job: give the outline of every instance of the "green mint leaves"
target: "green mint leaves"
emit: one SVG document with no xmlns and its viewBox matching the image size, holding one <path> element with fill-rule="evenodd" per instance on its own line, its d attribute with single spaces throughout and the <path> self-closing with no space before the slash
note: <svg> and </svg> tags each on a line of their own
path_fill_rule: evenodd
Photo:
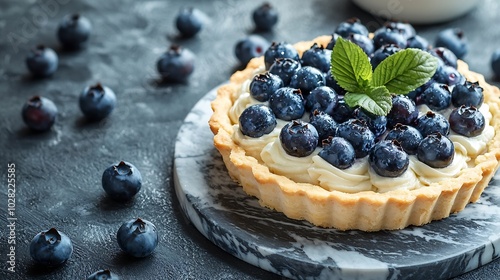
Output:
<svg viewBox="0 0 500 280">
<path fill-rule="evenodd" d="M 344 97 L 347 104 L 351 107 L 359 106 L 371 113 L 378 115 L 387 115 L 392 107 L 392 99 L 391 94 L 406 94 L 427 82 L 434 74 L 438 65 L 438 60 L 427 52 L 416 49 L 404 49 L 390 56 L 382 61 L 373 71 L 368 57 L 360 47 L 353 43 L 339 37 L 333 49 L 331 63 L 331 71 L 332 75 L 341 87 L 347 91 Z"/>
</svg>

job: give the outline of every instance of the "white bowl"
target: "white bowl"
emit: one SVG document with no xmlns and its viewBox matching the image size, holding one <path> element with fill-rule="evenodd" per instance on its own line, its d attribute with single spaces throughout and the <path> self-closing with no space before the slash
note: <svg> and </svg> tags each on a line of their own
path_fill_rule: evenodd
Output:
<svg viewBox="0 0 500 280">
<path fill-rule="evenodd" d="M 464 1 L 450 0 L 351 0 L 356 4 L 373 15 L 389 19 L 404 21 L 416 24 L 427 24 L 447 21 L 456 18 L 465 14 L 476 6 L 481 0 L 468 0 Z"/>
</svg>

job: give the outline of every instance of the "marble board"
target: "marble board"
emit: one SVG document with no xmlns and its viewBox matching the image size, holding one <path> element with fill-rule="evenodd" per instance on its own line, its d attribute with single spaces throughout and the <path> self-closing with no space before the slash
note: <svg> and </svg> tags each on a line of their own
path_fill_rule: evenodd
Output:
<svg viewBox="0 0 500 280">
<path fill-rule="evenodd" d="M 210 102 L 215 98 L 215 89 L 205 95 L 193 108 L 186 118 L 177 136 L 174 159 L 174 173 L 176 193 L 183 211 L 201 233 L 219 247 L 242 260 L 263 269 L 292 279 L 448 279 L 474 269 L 500 257 L 500 171 L 496 174 L 478 203 L 468 205 L 465 210 L 444 220 L 436 221 L 421 227 L 412 227 L 397 231 L 384 231 L 371 233 L 318 228 L 307 222 L 289 219 L 282 214 L 260 206 L 256 198 L 247 196 L 239 186 L 231 180 L 219 154 L 213 146 L 213 136 L 207 124 L 211 114 Z"/>
</svg>

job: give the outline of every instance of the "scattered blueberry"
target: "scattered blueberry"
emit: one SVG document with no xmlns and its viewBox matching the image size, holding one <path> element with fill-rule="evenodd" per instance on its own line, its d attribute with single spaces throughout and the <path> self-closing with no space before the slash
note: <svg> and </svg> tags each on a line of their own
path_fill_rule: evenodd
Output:
<svg viewBox="0 0 500 280">
<path fill-rule="evenodd" d="M 458 64 L 458 59 L 454 53 L 448 49 L 444 47 L 438 47 L 430 50 L 429 53 L 434 56 L 440 59 L 438 60 L 445 65 L 447 65 L 453 67 L 453 68 L 457 68 Z"/>
<path fill-rule="evenodd" d="M 276 91 L 269 99 L 269 106 L 276 117 L 276 118 L 288 121 L 301 118 L 305 112 L 304 98 L 303 97 L 300 90 L 288 87 L 282 87 Z"/>
<path fill-rule="evenodd" d="M 60 42 L 65 48 L 72 49 L 77 49 L 83 46 L 84 43 L 88 40 L 92 30 L 92 26 L 89 20 L 85 17 L 81 15 L 77 14 L 68 15 L 63 18 L 59 24 L 57 35 Z"/>
<path fill-rule="evenodd" d="M 126 253 L 134 257 L 146 257 L 153 253 L 158 244 L 158 233 L 154 224 L 144 219 L 137 218 L 128 221 L 122 224 L 117 233 L 117 241 L 121 249 Z"/>
<path fill-rule="evenodd" d="M 322 142 L 323 149 L 317 154 L 323 159 L 339 169 L 346 169 L 352 166 L 355 160 L 355 151 L 351 143 L 344 139 L 340 137 L 332 137 Z"/>
<path fill-rule="evenodd" d="M 105 191 L 109 197 L 115 200 L 120 201 L 128 200 L 135 196 L 141 188 L 142 184 L 142 177 L 138 169 L 133 165 L 127 162 L 121 161 L 119 163 L 115 163 L 110 166 L 103 172 L 102 179 L 102 186 Z"/>
<path fill-rule="evenodd" d="M 116 97 L 114 92 L 108 87 L 101 85 L 99 82 L 98 84 L 84 88 L 80 95 L 79 100 L 79 105 L 81 110 L 88 120 L 97 121 L 101 120 L 105 118 L 114 110 L 116 103 Z"/>
<path fill-rule="evenodd" d="M 375 51 L 373 42 L 368 36 L 357 34 L 350 34 L 346 39 L 357 45 L 369 56 Z"/>
<path fill-rule="evenodd" d="M 371 113 L 361 108 L 356 108 L 354 111 L 353 116 L 356 118 L 365 122 L 368 127 L 373 133 L 375 137 L 379 137 L 381 135 L 386 131 L 387 127 L 387 117 L 385 116 L 378 116 Z"/>
<path fill-rule="evenodd" d="M 312 90 L 306 98 L 305 108 L 308 112 L 312 112 L 316 110 L 324 112 L 328 114 L 332 114 L 336 106 L 338 101 L 338 97 L 336 93 L 332 88 L 325 86 L 321 86 Z"/>
<path fill-rule="evenodd" d="M 292 77 L 296 72 L 297 70 L 301 68 L 301 65 L 298 60 L 296 60 L 288 58 L 279 58 L 275 60 L 275 62 L 270 66 L 269 71 L 269 72 L 278 76 L 281 78 L 285 86 L 289 85 Z"/>
<path fill-rule="evenodd" d="M 402 148 L 397 140 L 382 140 L 376 144 L 370 152 L 369 157 L 369 161 L 370 165 L 377 174 L 384 177 L 397 177 L 404 173 L 407 169 L 409 165 L 409 159 L 408 154 L 404 152 Z"/>
<path fill-rule="evenodd" d="M 263 102 L 268 101 L 271 95 L 278 89 L 284 86 L 284 84 L 280 77 L 268 72 L 264 72 L 266 73 L 255 75 L 250 84 L 250 93 L 252 97 L 259 101 Z"/>
<path fill-rule="evenodd" d="M 330 115 L 320 111 L 315 111 L 310 115 L 310 119 L 309 123 L 315 127 L 318 133 L 319 139 L 319 140 L 318 144 L 329 137 L 334 137 L 337 125 L 337 124 Z"/>
<path fill-rule="evenodd" d="M 416 106 L 415 102 L 408 97 L 403 95 L 395 95 L 392 99 L 392 107 L 387 116 L 387 125 L 390 129 L 398 123 L 409 125 L 413 123 L 417 119 L 419 111 Z"/>
<path fill-rule="evenodd" d="M 245 135 L 253 138 L 257 138 L 269 133 L 273 131 L 277 124 L 276 118 L 274 114 L 269 107 L 261 104 L 256 104 L 248 107 L 243 111 L 239 118 L 240 130 Z"/>
<path fill-rule="evenodd" d="M 379 48 L 375 51 L 372 53 L 371 57 L 370 62 L 372 66 L 372 69 L 374 69 L 384 60 L 391 55 L 401 50 L 398 46 L 391 44 L 387 45 L 385 45 Z"/>
<path fill-rule="evenodd" d="M 290 87 L 299 89 L 305 94 L 309 94 L 310 91 L 318 87 L 325 85 L 325 79 L 321 71 L 314 67 L 308 66 L 304 66 L 296 71 L 292 77 L 290 81 Z"/>
<path fill-rule="evenodd" d="M 458 28 L 449 28 L 439 32 L 436 38 L 435 47 L 444 47 L 448 49 L 455 54 L 457 58 L 462 59 L 467 53 L 469 48 L 467 40 L 462 30 Z"/>
<path fill-rule="evenodd" d="M 161 55 L 157 62 L 157 69 L 160 74 L 165 81 L 174 82 L 185 82 L 194 71 L 195 55 L 189 50 L 185 48 L 181 47 L 177 45 L 172 45 L 165 53 Z"/>
<path fill-rule="evenodd" d="M 308 123 L 304 122 L 300 120 L 294 120 L 285 125 L 282 129 L 279 136 L 282 146 L 286 153 L 292 156 L 299 157 L 304 157 L 310 155 L 314 151 L 318 144 L 319 138 L 318 133 L 314 126 Z"/>
<path fill-rule="evenodd" d="M 479 82 L 471 82 L 467 81 L 462 84 L 457 84 L 453 89 L 451 95 L 451 101 L 454 107 L 459 107 L 463 105 L 468 106 L 473 106 L 479 108 L 482 104 L 484 100 L 483 92 L 483 88 L 479 86 Z"/>
<path fill-rule="evenodd" d="M 50 99 L 43 97 L 38 96 L 34 96 L 27 101 L 24 105 L 22 109 L 22 116 L 25 123 L 29 128 L 35 131 L 40 131 L 40 132 L 49 130 L 55 122 L 58 111 L 56 106 Z"/>
<path fill-rule="evenodd" d="M 282 59 L 287 58 L 294 60 L 298 62 L 300 59 L 299 55 L 297 51 L 292 44 L 284 42 L 272 42 L 269 48 L 265 51 L 264 55 L 265 65 L 266 69 L 269 69 L 274 62 L 278 59 Z"/>
<path fill-rule="evenodd" d="M 401 33 L 396 29 L 392 29 L 391 27 L 384 26 L 384 27 L 377 29 L 374 33 L 373 41 L 374 43 L 375 49 L 377 49 L 385 45 L 392 44 L 402 49 L 406 47 L 407 42 L 407 38 Z"/>
<path fill-rule="evenodd" d="M 368 36 L 369 32 L 367 28 L 361 23 L 360 19 L 356 18 L 351 18 L 347 20 L 340 23 L 337 27 L 335 31 L 335 33 L 345 38 L 354 33 L 355 34 L 360 34 L 366 36 Z"/>
<path fill-rule="evenodd" d="M 86 280 L 119 280 L 120 278 L 118 275 L 106 269 L 107 270 L 99 270 L 93 273 L 86 278 Z"/>
<path fill-rule="evenodd" d="M 351 143 L 355 150 L 356 158 L 361 158 L 367 156 L 373 147 L 375 143 L 375 136 L 373 133 L 368 127 L 365 122 L 357 119 L 350 119 L 342 123 L 338 124 L 335 136 L 344 138 Z"/>
<path fill-rule="evenodd" d="M 305 51 L 302 56 L 301 60 L 302 66 L 311 66 L 316 68 L 325 73 L 330 70 L 332 50 L 326 49 L 319 45 L 314 43 L 311 48 Z"/>
<path fill-rule="evenodd" d="M 245 38 L 238 41 L 235 46 L 235 54 L 237 58 L 241 64 L 245 65 L 253 58 L 261 56 L 265 54 L 265 52 L 269 47 L 269 42 L 264 38 L 258 35 L 250 35 Z"/>
<path fill-rule="evenodd" d="M 334 112 L 333 110 L 332 116 L 337 123 L 342 123 L 352 118 L 353 118 L 354 108 L 352 108 L 345 102 L 344 98 L 338 98 L 337 106 L 336 106 Z"/>
<path fill-rule="evenodd" d="M 333 48 L 335 45 L 337 40 L 340 36 L 339 34 L 335 33 L 334 33 L 325 48 L 331 50 L 333 50 Z"/>
<path fill-rule="evenodd" d="M 495 77 L 500 78 L 500 49 L 498 49 L 494 51 L 491 57 L 491 67 L 495 76 Z"/>
<path fill-rule="evenodd" d="M 272 29 L 276 24 L 278 21 L 279 16 L 278 12 L 272 5 L 268 3 L 265 3 L 255 9 L 252 14 L 252 18 L 255 24 L 257 30 L 268 31 Z"/>
<path fill-rule="evenodd" d="M 421 142 L 418 147 L 417 154 L 417 158 L 422 162 L 434 168 L 443 168 L 451 164 L 453 160 L 454 156 L 454 145 L 452 141 L 448 138 L 438 133 L 427 135 Z"/>
<path fill-rule="evenodd" d="M 405 152 L 411 155 L 417 154 L 417 149 L 420 142 L 423 138 L 421 134 L 415 127 L 399 123 L 394 126 L 394 128 L 389 131 L 384 140 L 397 140 Z"/>
<path fill-rule="evenodd" d="M 457 69 L 451 66 L 446 65 L 442 65 L 437 67 L 436 71 L 432 78 L 435 82 L 445 84 L 450 86 L 460 84 L 465 82 L 465 79 L 462 74 L 459 73 Z"/>
<path fill-rule="evenodd" d="M 428 40 L 418 35 L 415 35 L 407 40 L 407 48 L 414 48 L 424 50 L 428 50 L 430 46 Z"/>
<path fill-rule="evenodd" d="M 73 250 L 73 246 L 71 241 L 69 237 L 63 233 L 59 231 L 52 227 L 51 229 L 38 233 L 32 240 L 30 244 L 30 254 L 34 261 L 42 265 L 52 266 L 56 266 L 60 265 L 64 263 L 71 257 Z"/>
<path fill-rule="evenodd" d="M 426 104 L 430 109 L 439 111 L 445 109 L 449 107 L 451 103 L 451 94 L 448 85 L 440 83 L 433 83 L 420 95 L 417 104 Z"/>
<path fill-rule="evenodd" d="M 204 20 L 204 16 L 202 12 L 196 8 L 188 7 L 189 8 L 184 8 L 180 10 L 176 17 L 175 23 L 178 30 L 183 37 L 189 38 L 194 36 L 203 28 Z"/>
<path fill-rule="evenodd" d="M 474 107 L 459 106 L 461 107 L 453 109 L 449 117 L 449 121 L 451 130 L 461 135 L 468 137 L 473 137 L 477 136 L 481 134 L 485 127 L 485 119 L 482 113 Z"/>
<path fill-rule="evenodd" d="M 446 137 L 449 133 L 450 127 L 449 123 L 443 115 L 429 111 L 427 113 L 417 118 L 415 122 L 415 126 L 419 131 L 423 137 L 425 137 L 431 134 L 438 132 Z"/>
<path fill-rule="evenodd" d="M 58 66 L 58 56 L 55 51 L 42 45 L 39 45 L 29 53 L 26 59 L 26 64 L 28 69 L 34 77 L 47 77 L 53 74 L 57 70 Z"/>
</svg>

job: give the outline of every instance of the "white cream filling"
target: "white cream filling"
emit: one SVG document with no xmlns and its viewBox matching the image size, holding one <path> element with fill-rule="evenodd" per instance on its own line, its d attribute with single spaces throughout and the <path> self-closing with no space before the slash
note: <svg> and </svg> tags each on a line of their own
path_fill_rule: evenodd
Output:
<svg viewBox="0 0 500 280">
<path fill-rule="evenodd" d="M 418 177 L 422 185 L 426 186 L 432 183 L 441 181 L 445 178 L 449 178 L 458 176 L 462 169 L 467 168 L 467 163 L 468 157 L 459 152 L 455 151 L 454 159 L 451 164 L 446 167 L 442 168 L 433 168 L 422 162 L 414 155 L 410 156 L 410 167 Z"/>
</svg>

